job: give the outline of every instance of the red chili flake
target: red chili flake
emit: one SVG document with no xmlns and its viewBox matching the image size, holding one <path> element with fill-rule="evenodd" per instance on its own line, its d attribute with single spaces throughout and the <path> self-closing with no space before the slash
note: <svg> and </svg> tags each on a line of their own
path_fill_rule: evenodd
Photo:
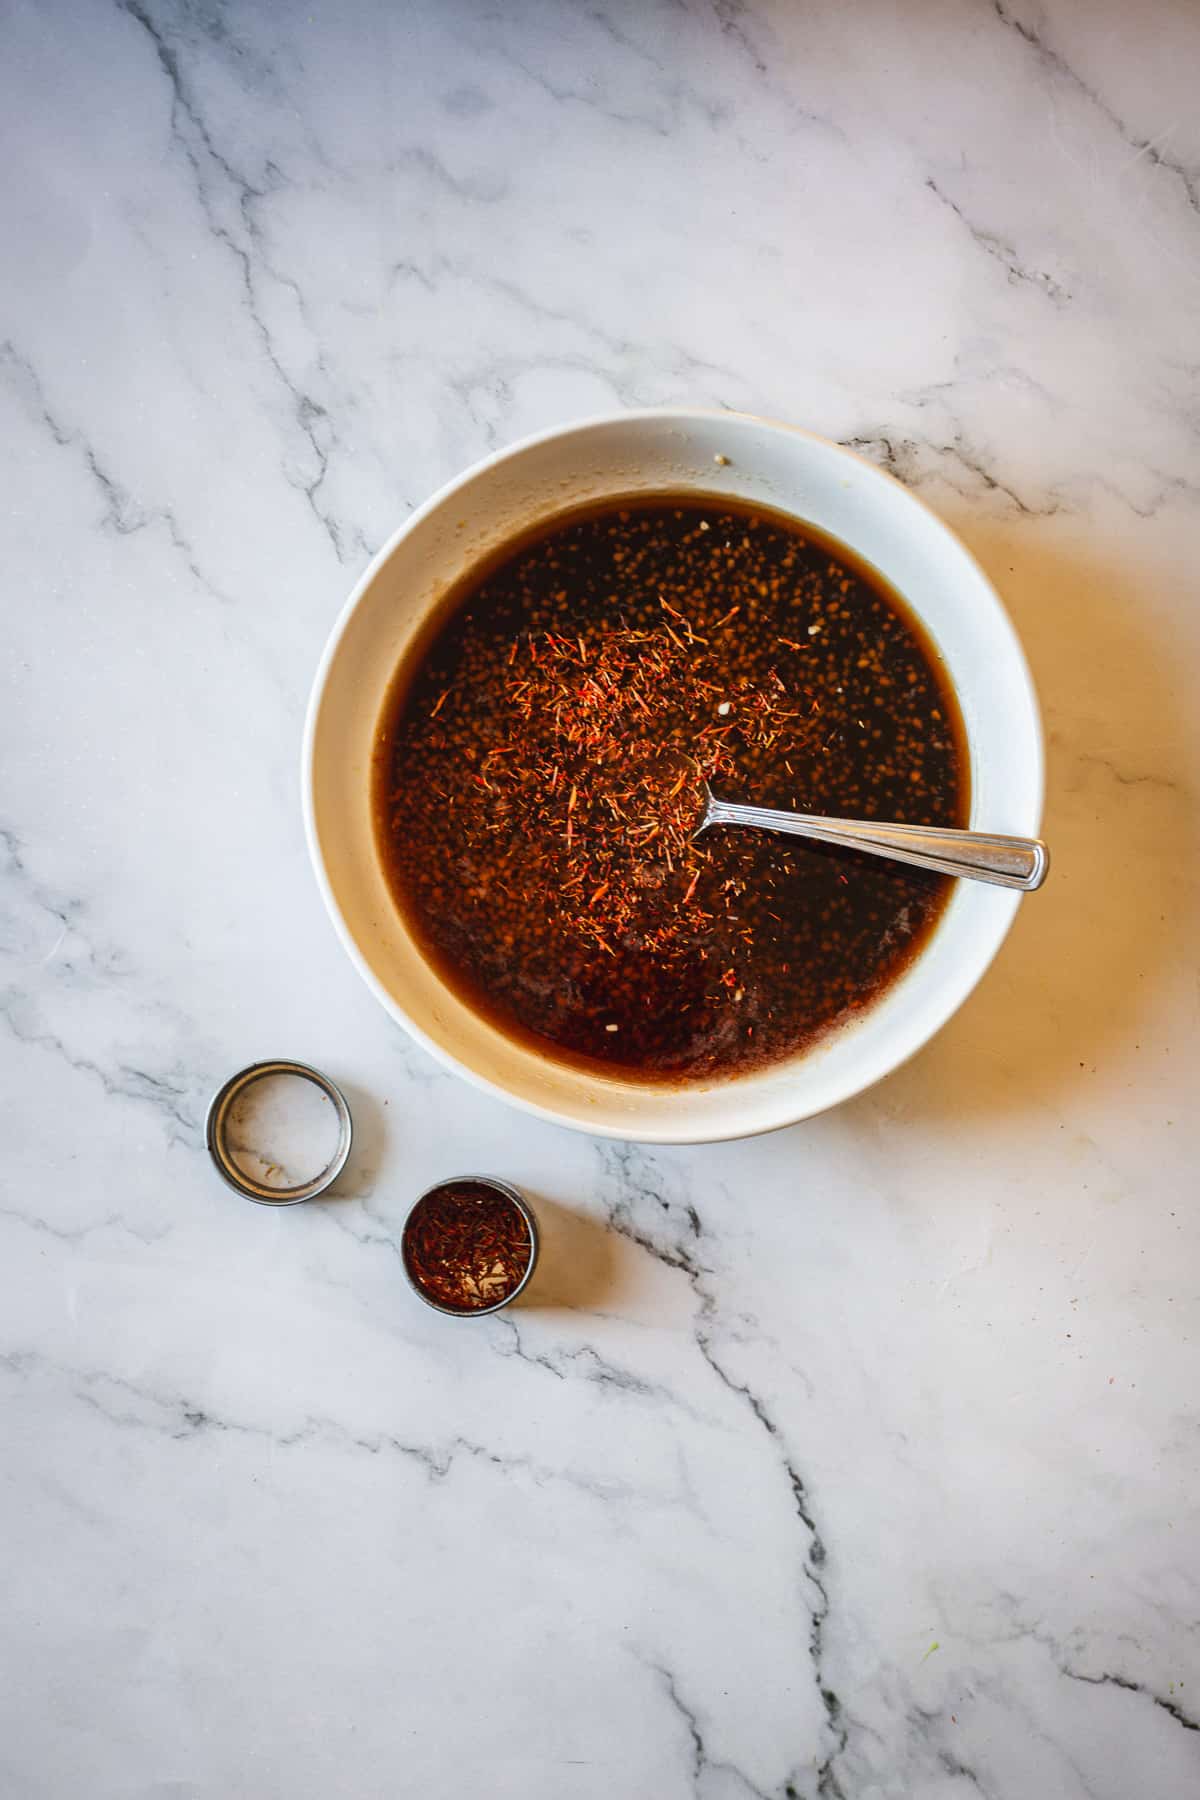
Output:
<svg viewBox="0 0 1200 1800">
<path fill-rule="evenodd" d="M 801 748 L 808 726 L 795 726 L 795 702 L 774 670 L 756 683 L 718 667 L 683 611 L 660 593 L 661 623 L 635 630 L 618 619 L 595 626 L 586 638 L 552 630 L 527 635 L 529 662 L 517 664 L 520 636 L 505 654 L 506 694 L 518 730 L 508 732 L 476 782 L 488 792 L 491 814 L 484 829 L 509 831 L 519 815 L 526 841 L 539 845 L 536 879 L 542 901 L 557 926 L 609 957 L 632 951 L 665 963 L 690 955 L 704 961 L 715 915 L 697 902 L 699 873 L 712 862 L 712 850 L 695 840 L 705 783 L 734 773 L 737 749 L 763 750 L 785 730 L 791 747 Z M 695 722 L 721 703 L 727 715 L 698 728 Z M 741 609 L 735 605 L 719 621 L 727 625 Z"/>
<path fill-rule="evenodd" d="M 431 1190 L 416 1204 L 405 1225 L 401 1247 L 405 1268 L 417 1289 L 436 1304 L 452 1311 L 468 1313 L 496 1305 L 511 1295 L 528 1271 L 533 1248 L 530 1231 L 522 1210 L 511 1197 L 487 1182 L 462 1181 L 445 1183 Z"/>
</svg>

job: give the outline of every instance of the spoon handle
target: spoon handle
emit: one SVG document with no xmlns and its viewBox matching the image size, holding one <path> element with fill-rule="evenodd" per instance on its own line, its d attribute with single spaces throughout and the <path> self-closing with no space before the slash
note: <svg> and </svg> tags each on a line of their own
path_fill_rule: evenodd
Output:
<svg viewBox="0 0 1200 1800">
<path fill-rule="evenodd" d="M 1049 868 L 1049 852 L 1040 840 L 945 828 L 920 827 L 901 824 L 848 820 L 748 806 L 716 799 L 710 795 L 702 826 L 735 825 L 778 831 L 894 860 L 937 872 L 1028 892 L 1041 887 Z"/>
</svg>

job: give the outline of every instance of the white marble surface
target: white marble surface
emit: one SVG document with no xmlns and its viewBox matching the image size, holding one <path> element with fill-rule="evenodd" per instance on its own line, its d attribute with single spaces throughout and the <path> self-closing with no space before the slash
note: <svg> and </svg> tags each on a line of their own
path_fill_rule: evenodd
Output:
<svg viewBox="0 0 1200 1800">
<path fill-rule="evenodd" d="M 0 1334 L 0 1790 L 7 1800 L 226 1800 L 686 1799 L 1182 1800 L 1200 1790 L 1197 980 L 1197 545 L 1200 540 L 1200 15 L 1181 0 L 921 0 L 893 3 L 279 4 L 213 0 L 6 0 L 0 65 L 4 613 Z M 442 1074 L 388 1024 L 337 949 L 306 866 L 296 792 L 301 713 L 320 645 L 355 573 L 408 508 L 485 450 L 545 424 L 617 405 L 681 401 L 765 410 L 866 448 L 943 511 L 994 574 L 1026 641 L 1047 709 L 1054 874 L 971 1004 L 915 1064 L 837 1114 L 757 1143 L 655 1154 L 590 1142 L 520 1118 Z M 350 1090 L 362 1136 L 343 1198 L 271 1215 L 223 1190 L 205 1160 L 198 1123 L 219 1077 L 270 1053 L 315 1059 Z M 422 1310 L 403 1287 L 394 1233 L 407 1202 L 431 1177 L 467 1163 L 510 1176 L 538 1197 L 547 1233 L 544 1273 L 519 1313 L 463 1330 Z"/>
</svg>

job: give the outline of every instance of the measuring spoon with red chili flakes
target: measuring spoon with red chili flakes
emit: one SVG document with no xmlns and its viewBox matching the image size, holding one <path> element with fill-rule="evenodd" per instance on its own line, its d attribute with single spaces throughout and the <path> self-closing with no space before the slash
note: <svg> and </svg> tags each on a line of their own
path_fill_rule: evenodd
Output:
<svg viewBox="0 0 1200 1800">
<path fill-rule="evenodd" d="M 462 1317 L 491 1313 L 511 1303 L 528 1283 L 534 1271 L 540 1242 L 532 1209 L 514 1187 L 488 1176 L 460 1176 L 438 1183 L 418 1199 L 407 1216 L 401 1239 L 402 1264 L 411 1286 L 421 1299 L 440 1312 Z"/>
</svg>

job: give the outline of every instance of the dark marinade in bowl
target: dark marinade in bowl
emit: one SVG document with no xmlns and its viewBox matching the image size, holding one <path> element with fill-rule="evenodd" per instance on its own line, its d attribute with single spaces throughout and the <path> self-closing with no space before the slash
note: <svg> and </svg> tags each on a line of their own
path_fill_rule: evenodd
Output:
<svg viewBox="0 0 1200 1800">
<path fill-rule="evenodd" d="M 864 856 L 773 835 L 725 829 L 692 836 L 706 778 L 719 796 L 846 817 L 965 826 L 970 779 L 961 715 L 938 654 L 910 610 L 878 573 L 812 527 L 770 510 L 682 494 L 608 502 L 546 522 L 465 577 L 391 685 L 373 778 L 377 842 L 393 898 L 428 959 L 459 997 L 509 1034 L 558 1059 L 644 1080 L 690 1080 L 742 1073 L 794 1055 L 885 992 L 927 941 L 948 899 L 950 879 Z"/>
</svg>

